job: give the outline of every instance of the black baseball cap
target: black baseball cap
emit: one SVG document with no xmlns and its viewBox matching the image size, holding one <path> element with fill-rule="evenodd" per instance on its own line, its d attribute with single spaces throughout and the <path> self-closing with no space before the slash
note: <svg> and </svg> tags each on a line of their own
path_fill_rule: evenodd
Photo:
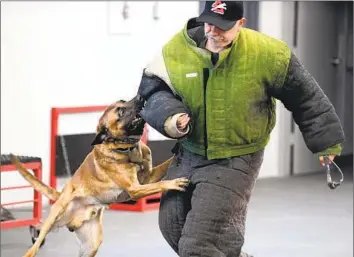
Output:
<svg viewBox="0 0 354 257">
<path fill-rule="evenodd" d="M 199 17 L 196 18 L 197 22 L 209 23 L 214 25 L 225 31 L 229 30 L 235 25 L 237 21 L 243 17 L 243 1 L 206 1 L 205 5 L 204 10 Z"/>
</svg>

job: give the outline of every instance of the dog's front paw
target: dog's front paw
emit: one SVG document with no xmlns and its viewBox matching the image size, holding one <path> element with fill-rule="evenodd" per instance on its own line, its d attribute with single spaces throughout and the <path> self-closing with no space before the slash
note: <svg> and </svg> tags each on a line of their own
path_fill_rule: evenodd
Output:
<svg viewBox="0 0 354 257">
<path fill-rule="evenodd" d="M 168 190 L 172 190 L 185 191 L 186 187 L 188 186 L 190 181 L 186 178 L 177 178 L 177 179 L 161 181 L 164 182 L 164 191 Z"/>
</svg>

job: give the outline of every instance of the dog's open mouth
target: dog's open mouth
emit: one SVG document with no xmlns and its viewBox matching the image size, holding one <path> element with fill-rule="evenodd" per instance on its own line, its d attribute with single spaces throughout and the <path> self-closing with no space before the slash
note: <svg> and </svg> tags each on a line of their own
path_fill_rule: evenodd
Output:
<svg viewBox="0 0 354 257">
<path fill-rule="evenodd" d="M 138 114 L 137 114 L 133 120 L 127 125 L 127 129 L 128 135 L 142 135 L 144 131 L 145 120 Z"/>
<path fill-rule="evenodd" d="M 138 124 L 142 119 L 140 115 L 138 113 L 132 121 L 131 124 L 134 125 Z"/>
</svg>

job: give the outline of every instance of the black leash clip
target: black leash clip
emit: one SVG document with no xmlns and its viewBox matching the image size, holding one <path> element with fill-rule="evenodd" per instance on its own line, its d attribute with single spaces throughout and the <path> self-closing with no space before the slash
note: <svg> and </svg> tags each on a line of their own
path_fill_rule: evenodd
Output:
<svg viewBox="0 0 354 257">
<path fill-rule="evenodd" d="M 341 170 L 338 166 L 334 161 L 330 161 L 329 157 L 328 156 L 324 156 L 324 162 L 326 167 L 327 177 L 327 183 L 330 189 L 332 189 L 332 190 L 339 186 L 344 180 L 344 176 Z M 338 181 L 333 181 L 331 175 L 331 170 L 330 165 L 332 162 L 335 167 L 336 167 L 341 175 L 341 179 Z"/>
</svg>

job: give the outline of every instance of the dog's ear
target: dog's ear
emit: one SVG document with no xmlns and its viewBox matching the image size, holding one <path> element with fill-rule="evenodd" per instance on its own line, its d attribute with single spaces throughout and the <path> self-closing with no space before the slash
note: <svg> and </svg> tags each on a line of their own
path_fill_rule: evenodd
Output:
<svg viewBox="0 0 354 257">
<path fill-rule="evenodd" d="M 96 134 L 91 144 L 91 146 L 98 145 L 96 144 L 101 144 L 107 139 L 107 135 L 105 131 L 106 130 L 102 130 Z"/>
</svg>

